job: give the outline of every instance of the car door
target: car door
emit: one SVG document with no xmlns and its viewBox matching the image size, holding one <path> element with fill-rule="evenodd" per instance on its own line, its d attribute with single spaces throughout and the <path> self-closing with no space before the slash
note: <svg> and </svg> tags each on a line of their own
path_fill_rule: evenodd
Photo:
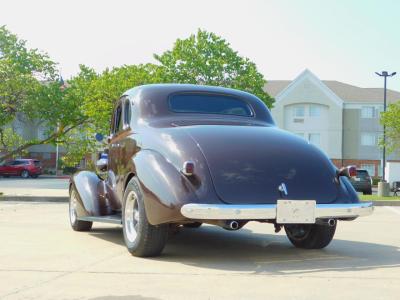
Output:
<svg viewBox="0 0 400 300">
<path fill-rule="evenodd" d="M 9 169 L 9 174 L 12 175 L 19 175 L 20 171 L 21 173 L 21 169 L 23 166 L 23 162 L 18 160 L 15 160 L 10 164 Z"/>
<path fill-rule="evenodd" d="M 122 200 L 124 191 L 126 175 L 129 173 L 129 162 L 133 154 L 136 150 L 136 142 L 130 136 L 132 132 L 130 123 L 131 113 L 131 102 L 128 97 L 124 96 L 119 101 L 114 112 L 109 145 L 109 161 L 108 180 L 120 203 L 122 204 Z"/>
<path fill-rule="evenodd" d="M 110 128 L 110 132 L 108 150 L 108 164 L 107 177 L 106 181 L 111 193 L 112 193 L 113 198 L 117 200 L 117 204 L 121 205 L 121 199 L 117 192 L 117 181 L 118 167 L 122 164 L 120 163 L 119 144 L 119 132 L 122 131 L 122 104 L 120 100 L 119 100 L 116 105 L 114 110 Z"/>
</svg>

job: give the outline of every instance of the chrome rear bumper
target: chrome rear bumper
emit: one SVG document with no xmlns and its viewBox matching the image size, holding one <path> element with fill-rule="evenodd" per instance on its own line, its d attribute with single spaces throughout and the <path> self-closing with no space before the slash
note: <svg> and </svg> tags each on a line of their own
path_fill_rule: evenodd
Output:
<svg viewBox="0 0 400 300">
<path fill-rule="evenodd" d="M 257 220 L 276 219 L 277 215 L 277 205 L 273 204 L 261 205 L 239 205 L 217 204 L 198 204 L 190 203 L 182 206 L 181 211 L 182 215 L 190 219 L 209 220 Z M 315 211 L 315 218 L 319 219 L 332 218 L 355 218 L 372 214 L 374 208 L 372 202 L 366 203 L 333 204 L 317 204 Z"/>
</svg>

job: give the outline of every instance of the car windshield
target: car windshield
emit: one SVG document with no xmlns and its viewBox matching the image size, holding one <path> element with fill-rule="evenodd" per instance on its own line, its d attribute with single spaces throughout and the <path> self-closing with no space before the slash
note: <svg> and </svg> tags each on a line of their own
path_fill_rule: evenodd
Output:
<svg viewBox="0 0 400 300">
<path fill-rule="evenodd" d="M 368 177 L 369 177 L 369 175 L 367 171 L 365 170 L 357 170 L 357 177 L 360 178 L 364 178 L 364 179 Z"/>
<path fill-rule="evenodd" d="M 173 112 L 182 113 L 216 114 L 241 116 L 250 117 L 252 116 L 252 111 L 247 103 L 237 98 L 230 96 L 225 95 L 209 94 L 177 94 L 169 97 L 169 104 L 170 108 Z"/>
</svg>

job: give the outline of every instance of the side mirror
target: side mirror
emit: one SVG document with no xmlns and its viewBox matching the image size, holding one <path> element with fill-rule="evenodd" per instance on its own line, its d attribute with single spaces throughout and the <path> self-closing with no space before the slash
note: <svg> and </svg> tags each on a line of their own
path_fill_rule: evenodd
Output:
<svg viewBox="0 0 400 300">
<path fill-rule="evenodd" d="M 108 165 L 108 155 L 106 153 L 102 153 L 100 156 L 100 157 L 96 162 L 96 169 L 98 173 L 102 173 L 107 171 Z"/>
<path fill-rule="evenodd" d="M 349 178 L 351 177 L 355 177 L 357 174 L 356 167 L 354 166 L 346 166 L 348 167 L 343 167 L 337 171 L 337 177 L 339 178 L 341 176 L 345 176 Z"/>
</svg>

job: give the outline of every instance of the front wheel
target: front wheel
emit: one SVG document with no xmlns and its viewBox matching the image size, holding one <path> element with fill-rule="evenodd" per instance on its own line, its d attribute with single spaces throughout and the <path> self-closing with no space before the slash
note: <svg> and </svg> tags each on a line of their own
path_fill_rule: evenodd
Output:
<svg viewBox="0 0 400 300">
<path fill-rule="evenodd" d="M 89 231 L 92 227 L 93 222 L 78 220 L 77 213 L 77 193 L 73 187 L 72 187 L 70 192 L 69 209 L 69 214 L 70 224 L 74 231 Z"/>
<path fill-rule="evenodd" d="M 128 184 L 124 196 L 124 201 L 122 219 L 124 240 L 128 250 L 132 255 L 140 257 L 148 257 L 160 255 L 166 243 L 168 234 L 168 224 L 155 225 L 149 224 L 146 214 L 143 196 L 138 182 L 136 178 L 132 178 Z"/>
<path fill-rule="evenodd" d="M 21 173 L 21 177 L 24 178 L 28 178 L 29 176 L 29 172 L 27 170 L 23 170 Z"/>
<path fill-rule="evenodd" d="M 284 226 L 286 234 L 288 238 L 293 245 L 298 248 L 309 249 L 321 249 L 327 246 L 332 240 L 334 236 L 336 228 L 336 224 L 333 226 L 314 224 L 292 224 Z"/>
</svg>

